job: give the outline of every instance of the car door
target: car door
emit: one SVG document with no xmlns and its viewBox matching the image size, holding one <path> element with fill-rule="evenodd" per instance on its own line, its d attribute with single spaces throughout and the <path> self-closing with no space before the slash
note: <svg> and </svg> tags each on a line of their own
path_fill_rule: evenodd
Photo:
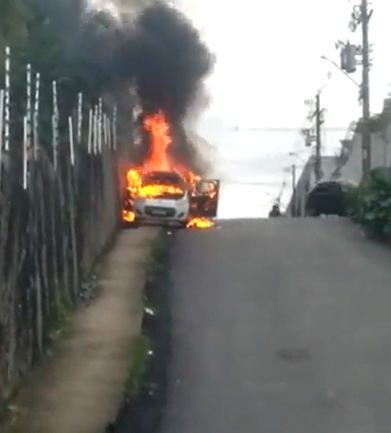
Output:
<svg viewBox="0 0 391 433">
<path fill-rule="evenodd" d="M 191 202 L 190 213 L 193 216 L 211 218 L 215 218 L 217 215 L 219 197 L 220 183 L 219 179 L 203 179 L 196 182 L 195 187 L 192 194 L 190 202 Z"/>
</svg>

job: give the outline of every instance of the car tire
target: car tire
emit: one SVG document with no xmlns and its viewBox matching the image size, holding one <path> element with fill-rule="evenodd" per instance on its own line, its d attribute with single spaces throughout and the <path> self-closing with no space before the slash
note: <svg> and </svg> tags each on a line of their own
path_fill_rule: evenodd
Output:
<svg viewBox="0 0 391 433">
<path fill-rule="evenodd" d="M 124 222 L 122 223 L 122 227 L 126 229 L 135 229 L 140 227 L 140 225 L 139 221 L 136 220 L 132 222 Z"/>
<path fill-rule="evenodd" d="M 308 217 L 319 217 L 320 215 L 320 213 L 315 210 L 316 209 L 310 208 L 308 209 L 307 209 L 305 214 L 307 218 Z"/>
</svg>

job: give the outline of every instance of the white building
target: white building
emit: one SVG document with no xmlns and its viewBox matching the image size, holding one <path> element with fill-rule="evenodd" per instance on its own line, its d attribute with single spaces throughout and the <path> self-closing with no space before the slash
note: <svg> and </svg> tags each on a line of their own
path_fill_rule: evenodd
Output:
<svg viewBox="0 0 391 433">
<path fill-rule="evenodd" d="M 373 132 L 371 135 L 371 168 L 383 166 L 391 166 L 391 99 L 385 99 L 382 113 L 374 117 L 372 123 Z M 359 122 L 351 140 L 342 141 L 344 155 L 342 156 L 342 160 L 336 173 L 339 178 L 345 181 L 357 184 L 361 181 L 363 173 L 362 168 L 362 143 L 360 129 L 360 122 Z"/>
</svg>

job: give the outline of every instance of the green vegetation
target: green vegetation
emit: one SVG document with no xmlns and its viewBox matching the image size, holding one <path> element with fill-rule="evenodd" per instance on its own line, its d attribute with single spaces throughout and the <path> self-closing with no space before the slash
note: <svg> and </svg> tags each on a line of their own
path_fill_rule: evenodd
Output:
<svg viewBox="0 0 391 433">
<path fill-rule="evenodd" d="M 40 145 L 50 145 L 51 135 L 52 81 L 57 81 L 58 96 L 63 114 L 60 121 L 64 121 L 76 108 L 78 94 L 83 93 L 83 102 L 94 105 L 108 88 L 110 79 L 102 70 L 102 58 L 98 56 L 102 50 L 102 44 L 106 37 L 103 29 L 107 29 L 109 17 L 96 13 L 82 18 L 83 1 L 74 0 L 46 2 L 39 0 L 1 0 L 0 5 L 0 63 L 4 66 L 5 47 L 11 47 L 11 63 L 12 109 L 13 115 L 21 119 L 25 104 L 26 63 L 31 63 L 33 73 L 39 72 L 41 77 L 40 132 Z M 4 67 L 0 65 L 0 82 L 4 83 Z M 65 131 L 66 123 L 61 126 Z M 1 83 L 0 88 L 5 88 Z"/>
<path fill-rule="evenodd" d="M 26 38 L 28 24 L 30 20 L 30 12 L 27 1 L 23 0 L 2 0 L 0 3 L 0 45 L 3 49 L 8 44 L 12 44 Z"/>
<path fill-rule="evenodd" d="M 358 222 L 369 236 L 381 240 L 389 240 L 391 236 L 391 168 L 381 167 L 372 170 L 368 177 L 356 188 L 352 188 L 349 192 L 348 196 L 351 204 L 352 214 L 353 219 Z"/>
<path fill-rule="evenodd" d="M 128 397 L 134 396 L 138 394 L 142 386 L 144 375 L 147 365 L 147 361 L 149 354 L 151 350 L 151 343 L 147 337 L 143 335 L 138 335 L 134 340 L 131 346 L 131 354 L 129 358 L 130 359 L 128 367 L 127 379 L 125 385 L 125 395 Z"/>
<path fill-rule="evenodd" d="M 161 308 L 157 295 L 157 285 L 160 284 L 160 280 L 166 271 L 167 241 L 162 231 L 157 237 L 153 239 L 151 247 L 151 253 L 145 265 L 146 281 L 143 293 L 143 305 L 144 315 L 151 316 L 160 316 Z M 127 378 L 125 385 L 125 395 L 128 397 L 136 397 L 140 392 L 146 379 L 145 375 L 148 365 L 148 361 L 154 352 L 153 343 L 153 338 L 149 334 L 150 330 L 144 329 L 142 334 L 138 335 L 134 340 L 130 350 Z"/>
<path fill-rule="evenodd" d="M 58 303 L 55 310 L 57 315 L 56 319 L 54 320 L 49 333 L 48 332 L 48 337 L 51 343 L 53 343 L 67 326 L 69 323 L 76 306 L 67 300 L 61 300 L 63 301 L 58 301 Z"/>
</svg>

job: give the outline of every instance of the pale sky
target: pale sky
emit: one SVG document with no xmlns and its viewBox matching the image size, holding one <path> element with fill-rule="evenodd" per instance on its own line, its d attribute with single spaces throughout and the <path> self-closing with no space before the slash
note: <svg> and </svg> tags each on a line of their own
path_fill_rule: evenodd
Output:
<svg viewBox="0 0 391 433">
<path fill-rule="evenodd" d="M 345 0 L 276 0 L 271 2 L 252 0 L 231 1 L 211 0 L 180 0 L 183 7 L 191 12 L 196 25 L 203 29 L 207 43 L 217 54 L 218 61 L 215 73 L 208 82 L 213 94 L 214 102 L 211 111 L 224 118 L 234 117 L 237 122 L 244 123 L 269 125 L 300 126 L 306 111 L 302 101 L 311 97 L 326 82 L 328 71 L 333 75 L 323 93 L 323 101 L 328 110 L 327 123 L 334 126 L 346 125 L 359 111 L 356 87 L 333 66 L 328 62 L 319 58 L 324 55 L 339 63 L 339 55 L 333 46 L 337 40 L 349 37 L 353 43 L 360 40 L 360 31 L 353 35 L 347 28 L 352 2 Z M 374 0 L 374 11 L 370 27 L 370 39 L 374 44 L 374 64 L 372 72 L 372 111 L 378 111 L 391 81 L 391 63 L 388 58 L 389 52 L 391 5 L 390 0 Z M 360 72 L 351 77 L 360 82 Z"/>
<path fill-rule="evenodd" d="M 322 104 L 327 110 L 324 127 L 346 127 L 362 113 L 358 100 L 358 89 L 353 83 L 329 62 L 320 58 L 323 54 L 339 64 L 339 53 L 335 48 L 335 41 L 350 39 L 351 43 L 361 43 L 360 27 L 354 35 L 347 29 L 353 2 L 346 0 L 275 0 L 271 2 L 255 0 L 228 1 L 214 0 L 177 0 L 192 16 L 197 27 L 201 28 L 208 44 L 217 55 L 216 73 L 207 81 L 214 101 L 204 117 L 208 139 L 219 148 L 216 157 L 217 174 L 227 181 L 236 180 L 236 186 L 227 186 L 221 201 L 224 215 L 232 215 L 233 204 L 239 195 L 251 204 L 251 216 L 266 215 L 272 201 L 279 192 L 284 181 L 288 182 L 283 195 L 283 202 L 287 203 L 291 193 L 291 179 L 285 168 L 293 163 L 297 165 L 297 177 L 308 154 L 298 133 L 252 133 L 241 132 L 234 134 L 223 125 L 236 125 L 240 127 L 304 127 L 307 110 L 303 101 L 313 97 L 319 88 L 327 84 L 322 93 Z M 373 5 L 375 10 L 370 23 L 369 37 L 374 46 L 371 80 L 371 112 L 379 112 L 388 93 L 391 80 L 391 64 L 389 55 L 391 0 L 374 0 Z M 339 139 L 344 138 L 344 132 L 323 133 L 323 153 L 334 154 L 340 146 Z M 241 185 L 243 181 L 247 182 L 250 178 L 261 183 L 256 187 Z M 361 82 L 360 67 L 358 72 L 351 76 L 357 82 Z M 288 156 L 292 151 L 300 153 L 298 157 Z M 330 71 L 332 77 L 327 80 Z"/>
</svg>

